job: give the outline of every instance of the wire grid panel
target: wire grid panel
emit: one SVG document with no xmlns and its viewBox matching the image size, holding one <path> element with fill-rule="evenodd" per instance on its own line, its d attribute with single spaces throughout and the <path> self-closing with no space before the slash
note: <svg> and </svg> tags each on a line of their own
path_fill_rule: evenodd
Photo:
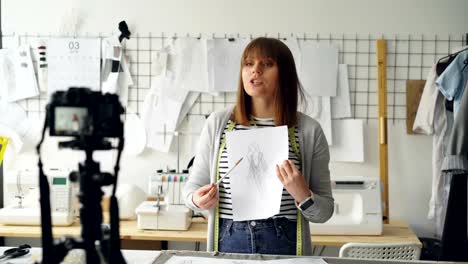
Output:
<svg viewBox="0 0 468 264">
<path fill-rule="evenodd" d="M 368 120 L 377 119 L 378 111 L 376 51 L 376 40 L 385 39 L 387 43 L 387 87 L 388 119 L 394 122 L 406 119 L 406 79 L 425 79 L 430 68 L 439 58 L 466 44 L 466 38 L 463 34 L 457 35 L 395 35 L 321 34 L 285 35 L 277 34 L 274 38 L 289 38 L 294 37 L 302 40 L 335 44 L 339 49 L 339 64 L 348 64 L 348 68 L 352 118 Z M 135 33 L 125 44 L 124 49 L 130 60 L 130 69 L 134 84 L 129 90 L 129 100 L 126 113 L 139 113 L 142 109 L 142 104 L 152 85 L 152 79 L 155 75 L 155 55 L 174 38 L 185 37 L 201 37 L 201 34 L 177 36 L 163 33 L 155 34 L 150 33 L 144 34 Z M 235 102 L 235 93 L 221 93 L 217 96 L 203 94 L 198 98 L 188 115 L 207 115 L 216 110 L 221 109 Z M 105 37 L 104 35 L 64 36 L 56 36 L 36 34 L 8 34 L 3 36 L 4 44 L 6 48 L 15 46 L 19 43 L 28 43 L 32 44 L 35 40 L 53 37 Z M 29 116 L 42 116 L 47 102 L 47 96 L 43 94 L 39 97 L 19 101 Z M 212 33 L 211 38 L 225 38 L 235 36 L 232 34 L 226 34 L 220 37 Z M 255 38 L 251 35 L 244 36 L 237 34 L 236 37 Z"/>
</svg>

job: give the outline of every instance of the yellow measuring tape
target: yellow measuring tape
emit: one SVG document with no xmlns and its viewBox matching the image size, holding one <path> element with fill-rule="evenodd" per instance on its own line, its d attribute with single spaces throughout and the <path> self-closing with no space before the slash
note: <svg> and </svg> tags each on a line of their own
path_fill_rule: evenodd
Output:
<svg viewBox="0 0 468 264">
<path fill-rule="evenodd" d="M 9 141 L 9 138 L 5 136 L 0 136 L 0 164 L 2 163 L 5 151 Z"/>
<path fill-rule="evenodd" d="M 296 255 L 301 257 L 302 253 L 302 218 L 301 214 L 299 210 L 297 210 L 297 220 L 296 231 L 297 235 L 296 244 Z M 215 209 L 214 230 L 214 251 L 218 251 L 219 245 L 219 202 Z M 300 155 L 298 146 L 296 141 L 294 127 L 288 129 L 289 139 L 294 151 L 297 158 L 300 159 Z M 216 180 L 220 179 L 219 170 L 219 163 L 221 158 L 222 152 L 226 146 L 225 134 L 221 140 L 217 162 Z M 229 132 L 233 130 L 235 126 L 235 122 L 231 122 L 227 129 Z"/>
</svg>

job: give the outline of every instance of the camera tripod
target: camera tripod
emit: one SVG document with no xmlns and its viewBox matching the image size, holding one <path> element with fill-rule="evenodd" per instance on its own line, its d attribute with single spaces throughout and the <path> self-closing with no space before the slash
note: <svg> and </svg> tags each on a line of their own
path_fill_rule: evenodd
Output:
<svg viewBox="0 0 468 264">
<path fill-rule="evenodd" d="M 79 182 L 80 186 L 79 200 L 81 204 L 80 213 L 80 219 L 82 227 L 81 238 L 62 238 L 54 242 L 53 239 L 50 200 L 50 189 L 47 177 L 43 171 L 43 166 L 40 153 L 40 148 L 44 140 L 45 131 L 48 123 L 47 116 L 42 133 L 42 138 L 37 146 L 37 150 L 39 157 L 39 180 L 40 194 L 42 238 L 43 256 L 42 263 L 52 264 L 59 263 L 64 259 L 68 252 L 73 249 L 84 249 L 86 253 L 86 263 L 115 263 L 119 264 L 125 262 L 120 250 L 119 215 L 117 199 L 115 195 L 120 158 L 124 143 L 123 136 L 120 135 L 117 147 L 113 147 L 111 143 L 101 138 L 97 138 L 89 136 L 83 136 L 71 141 L 58 143 L 60 148 L 70 148 L 85 151 L 86 157 L 85 161 L 79 164 L 79 171 L 71 172 L 69 179 L 74 182 Z M 109 173 L 100 172 L 99 163 L 92 159 L 93 150 L 109 150 L 111 149 L 117 149 L 118 153 L 113 175 Z M 101 201 L 103 193 L 100 187 L 114 185 L 110 201 L 110 229 L 102 225 L 102 214 Z"/>
</svg>

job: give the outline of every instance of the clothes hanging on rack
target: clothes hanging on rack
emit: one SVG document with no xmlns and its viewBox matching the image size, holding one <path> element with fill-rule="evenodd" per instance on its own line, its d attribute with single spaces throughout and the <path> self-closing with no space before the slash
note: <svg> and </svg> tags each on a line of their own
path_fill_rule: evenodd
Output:
<svg viewBox="0 0 468 264">
<path fill-rule="evenodd" d="M 438 76 L 436 72 L 436 63 L 429 71 L 426 82 L 413 126 L 413 131 L 420 134 L 433 135 L 432 170 L 432 190 L 429 205 L 428 219 L 432 219 L 435 223 L 435 236 L 440 238 L 443 230 L 443 222 L 445 211 L 444 209 L 447 202 L 448 193 L 444 187 L 446 185 L 442 176 L 441 168 L 444 156 L 444 148 L 446 141 L 445 131 L 447 130 L 447 118 L 444 103 L 444 97 L 437 88 L 435 82 Z"/>
<path fill-rule="evenodd" d="M 465 63 L 468 59 L 468 50 L 459 53 L 453 61 L 444 71 L 439 77 L 436 81 L 436 84 L 443 95 L 449 100 L 454 102 L 453 111 L 455 116 L 457 114 L 461 99 L 463 95 L 465 85 L 468 79 L 468 71 L 464 70 L 466 65 Z"/>
<path fill-rule="evenodd" d="M 442 165 L 443 178 L 450 182 L 449 187 L 449 194 L 446 213 L 444 219 L 444 228 L 441 241 L 441 253 L 438 260 L 457 261 L 464 261 L 468 260 L 468 253 L 465 248 L 468 248 L 468 233 L 467 226 L 468 220 L 467 211 L 467 202 L 468 162 L 467 158 L 468 154 L 468 137 L 466 135 L 468 128 L 468 92 L 464 92 L 460 102 L 459 110 L 453 125 L 447 146 L 447 152 Z M 465 82 L 464 87 L 467 90 L 468 84 Z"/>
<path fill-rule="evenodd" d="M 452 61 L 441 74 L 437 77 L 440 72 L 441 67 L 437 64 L 432 67 L 427 79 L 413 128 L 415 132 L 434 135 L 433 140 L 433 148 L 432 167 L 433 171 L 432 192 L 429 208 L 428 218 L 434 219 L 435 225 L 435 236 L 441 238 L 444 231 L 444 225 L 448 200 L 450 192 L 451 178 L 452 174 L 443 171 L 446 162 L 452 162 L 452 165 L 464 165 L 455 162 L 459 162 L 460 157 L 454 158 L 449 155 L 454 155 L 448 147 L 452 136 L 452 128 L 454 123 L 454 119 L 459 111 L 461 101 L 468 78 L 468 71 L 464 71 L 465 62 L 468 58 L 468 49 L 458 53 Z M 454 101 L 453 112 L 447 110 L 447 102 Z M 454 137 L 461 138 L 464 131 L 457 128 L 459 132 Z M 466 118 L 463 112 L 461 119 Z"/>
<path fill-rule="evenodd" d="M 459 173 L 464 173 L 468 172 L 468 136 L 465 135 L 468 133 L 468 92 L 464 92 L 462 98 L 460 102 L 459 110 L 454 122 L 453 128 L 451 132 L 447 147 L 447 155 L 444 159 L 442 170 L 447 171 L 455 171 Z M 464 89 L 466 90 L 468 86 L 468 82 L 465 81 Z"/>
</svg>

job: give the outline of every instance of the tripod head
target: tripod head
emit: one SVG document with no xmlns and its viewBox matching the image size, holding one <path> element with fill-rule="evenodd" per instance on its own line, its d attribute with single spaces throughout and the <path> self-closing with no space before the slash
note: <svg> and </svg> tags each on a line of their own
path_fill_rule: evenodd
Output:
<svg viewBox="0 0 468 264">
<path fill-rule="evenodd" d="M 73 87 L 66 91 L 59 91 L 54 93 L 50 102 L 47 106 L 45 122 L 42 132 L 42 138 L 37 146 L 39 174 L 43 258 L 41 263 L 60 263 L 71 249 L 79 248 L 85 250 L 87 263 L 126 263 L 120 251 L 119 219 L 117 199 L 115 195 L 119 168 L 119 163 L 124 144 L 122 115 L 124 110 L 118 99 L 118 95 L 95 92 L 87 88 L 77 88 Z M 59 147 L 85 151 L 86 157 L 84 162 L 79 163 L 79 170 L 71 173 L 69 179 L 80 184 L 79 200 L 81 204 L 80 211 L 80 219 L 82 227 L 81 238 L 64 238 L 53 242 L 50 202 L 50 190 L 48 180 L 43 170 L 40 148 L 44 140 L 45 132 L 48 127 L 51 136 L 72 136 L 73 140 L 59 143 Z M 92 159 L 92 155 L 95 150 L 110 150 L 117 149 L 118 153 L 113 175 L 109 173 L 100 171 L 99 163 Z M 110 230 L 102 226 L 102 214 L 101 201 L 104 194 L 100 187 L 113 185 L 112 194 L 110 200 Z M 116 138 L 118 142 L 114 146 L 108 138 Z"/>
</svg>

